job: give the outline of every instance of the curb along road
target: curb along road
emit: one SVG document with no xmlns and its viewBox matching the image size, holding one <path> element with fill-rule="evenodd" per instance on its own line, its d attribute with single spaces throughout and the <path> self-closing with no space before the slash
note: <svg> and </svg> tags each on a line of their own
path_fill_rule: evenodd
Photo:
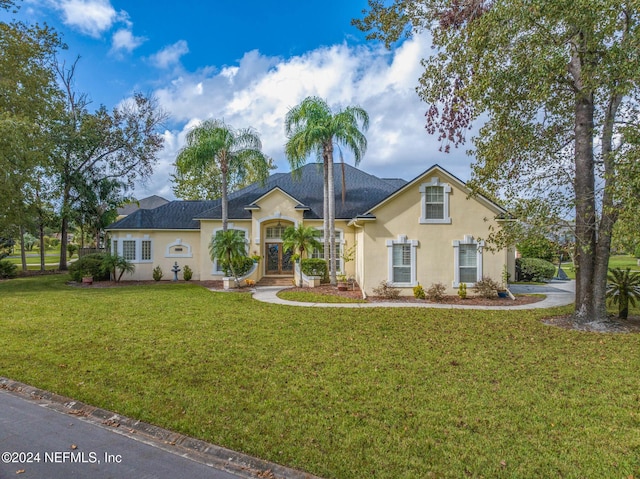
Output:
<svg viewBox="0 0 640 479">
<path fill-rule="evenodd" d="M 178 477 L 219 479 L 256 478 L 279 479 L 321 479 L 316 476 L 275 464 L 123 416 L 5 378 L 0 377 L 0 478 L 11 477 L 59 479 L 74 477 L 97 479 L 123 477 L 172 479 Z"/>
</svg>

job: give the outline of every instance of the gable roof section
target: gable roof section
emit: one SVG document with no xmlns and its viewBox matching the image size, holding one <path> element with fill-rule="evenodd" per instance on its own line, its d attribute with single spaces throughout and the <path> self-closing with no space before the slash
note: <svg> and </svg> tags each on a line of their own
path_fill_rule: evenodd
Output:
<svg viewBox="0 0 640 479">
<path fill-rule="evenodd" d="M 307 164 L 300 168 L 296 175 L 289 173 L 275 174 L 269 177 L 265 185 L 255 184 L 236 192 L 229 196 L 229 219 L 250 219 L 251 215 L 247 208 L 276 188 L 285 193 L 306 210 L 304 215 L 305 219 L 321 219 L 323 215 L 323 174 L 322 165 L 314 164 Z M 346 188 L 345 202 L 342 204 L 342 164 L 336 164 L 334 168 L 335 199 L 336 207 L 336 219 L 350 219 L 359 213 L 367 209 L 397 189 L 399 183 L 405 181 L 396 179 L 387 181 L 376 177 L 349 165 L 344 164 L 344 176 Z M 197 219 L 221 219 L 221 205 L 218 204 L 210 210 L 203 213 Z"/>
<path fill-rule="evenodd" d="M 394 198 L 410 187 L 424 180 L 425 177 L 434 172 L 438 172 L 445 176 L 454 183 L 461 189 L 467 193 L 471 192 L 464 182 L 437 164 L 435 164 L 424 172 L 392 193 L 370 208 L 363 214 L 358 215 L 357 219 L 371 219 L 375 218 L 374 211 Z M 473 197 L 484 204 L 498 215 L 504 215 L 508 212 L 499 205 L 479 194 Z"/>
</svg>

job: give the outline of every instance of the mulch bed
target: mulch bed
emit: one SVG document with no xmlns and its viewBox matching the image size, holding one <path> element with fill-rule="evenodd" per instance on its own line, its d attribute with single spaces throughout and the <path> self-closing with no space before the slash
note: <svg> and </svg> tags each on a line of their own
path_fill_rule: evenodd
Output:
<svg viewBox="0 0 640 479">
<path fill-rule="evenodd" d="M 462 299 L 456 295 L 454 296 L 446 296 L 441 302 L 435 302 L 417 299 L 412 296 L 404 296 L 394 300 L 390 300 L 385 298 L 372 296 L 367 297 L 368 302 L 418 303 L 437 304 L 466 305 L 474 306 L 478 305 L 487 306 L 504 306 L 506 307 L 534 303 L 544 300 L 543 296 L 517 296 L 515 301 L 508 298 L 497 298 L 490 299 L 470 296 L 466 299 Z M 362 300 L 362 291 L 356 286 L 354 290 L 340 291 L 334 286 L 328 285 L 322 285 L 316 288 L 289 288 L 285 291 L 290 291 L 311 292 L 322 295 L 331 295 L 354 299 Z"/>
</svg>

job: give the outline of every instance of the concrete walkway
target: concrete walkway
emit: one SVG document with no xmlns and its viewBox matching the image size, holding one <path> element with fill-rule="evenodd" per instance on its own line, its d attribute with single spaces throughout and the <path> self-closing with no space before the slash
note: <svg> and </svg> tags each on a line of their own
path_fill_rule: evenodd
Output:
<svg viewBox="0 0 640 479">
<path fill-rule="evenodd" d="M 536 303 L 510 306 L 505 301 L 505 306 L 492 306 L 422 303 L 379 302 L 365 303 L 317 303 L 290 301 L 279 298 L 276 293 L 289 287 L 272 286 L 256 287 L 252 297 L 257 300 L 268 303 L 302 307 L 352 308 L 395 307 L 420 308 L 463 309 L 498 310 L 515 310 L 548 308 L 572 304 L 575 299 L 575 281 L 562 281 L 554 280 L 544 285 L 513 285 L 509 288 L 513 294 L 542 294 L 546 296 L 544 300 Z"/>
</svg>

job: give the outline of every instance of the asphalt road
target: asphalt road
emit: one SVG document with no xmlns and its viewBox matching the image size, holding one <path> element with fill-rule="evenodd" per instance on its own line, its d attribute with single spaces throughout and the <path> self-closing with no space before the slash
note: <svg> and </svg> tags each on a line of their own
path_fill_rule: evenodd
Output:
<svg viewBox="0 0 640 479">
<path fill-rule="evenodd" d="M 102 479 L 110 478 L 163 479 L 184 478 L 237 479 L 246 475 L 239 476 L 173 453 L 140 440 L 136 440 L 94 423 L 85 421 L 72 415 L 62 413 L 48 407 L 46 403 L 23 398 L 0 389 L 0 479 L 16 478 L 59 479 L 81 478 Z"/>
</svg>

